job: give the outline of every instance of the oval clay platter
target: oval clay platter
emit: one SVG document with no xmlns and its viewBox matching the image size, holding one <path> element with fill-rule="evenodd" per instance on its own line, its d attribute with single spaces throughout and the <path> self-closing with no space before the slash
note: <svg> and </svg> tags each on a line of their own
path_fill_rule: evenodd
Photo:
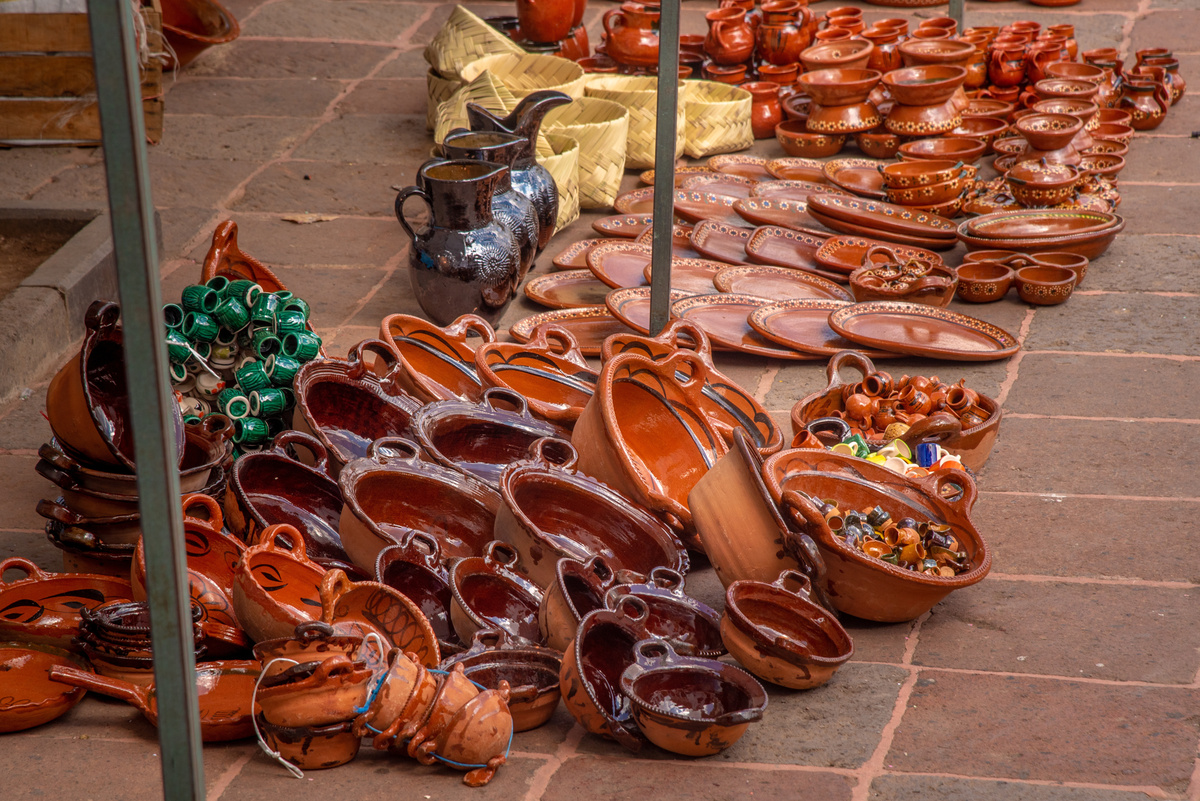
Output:
<svg viewBox="0 0 1200 801">
<path fill-rule="evenodd" d="M 614 334 L 625 334 L 638 333 L 611 315 L 606 306 L 591 306 L 580 308 L 549 311 L 523 318 L 510 327 L 510 333 L 516 341 L 524 343 L 530 340 L 533 331 L 538 325 L 549 322 L 557 324 L 567 329 L 576 339 L 581 352 L 586 356 L 597 357 L 601 355 L 601 347 L 605 339 Z"/>
<path fill-rule="evenodd" d="M 829 314 L 853 303 L 841 300 L 808 298 L 782 301 L 764 306 L 754 311 L 748 318 L 749 325 L 757 332 L 768 340 L 813 356 L 828 357 L 842 350 L 857 350 L 872 358 L 894 356 L 898 354 L 876 349 L 865 349 L 860 345 L 841 336 L 829 326 Z"/>
<path fill-rule="evenodd" d="M 821 357 L 801 353 L 793 349 L 778 345 L 763 337 L 749 325 L 748 318 L 753 311 L 766 304 L 763 299 L 747 295 L 727 294 L 722 293 L 683 299 L 672 304 L 672 316 L 692 321 L 701 327 L 715 344 L 725 349 L 754 355 L 792 360 L 813 360 Z"/>
<path fill-rule="evenodd" d="M 649 286 L 618 289 L 611 290 L 605 301 L 607 310 L 624 325 L 642 334 L 649 333 L 651 290 Z M 690 296 L 677 290 L 671 290 L 670 299 L 672 303 Z"/>
<path fill-rule="evenodd" d="M 853 300 L 851 294 L 834 282 L 802 270 L 763 265 L 726 266 L 713 277 L 713 283 L 720 292 L 755 296 L 775 302 L 802 298 L 839 300 L 849 302 Z"/>
<path fill-rule="evenodd" d="M 889 163 L 871 159 L 851 158 L 841 158 L 826 162 L 823 168 L 824 174 L 831 184 L 857 196 L 878 199 L 883 199 L 886 194 L 882 175 L 879 171 L 879 165 Z"/>
<path fill-rule="evenodd" d="M 827 184 L 828 182 L 823 170 L 824 164 L 821 160 L 799 157 L 786 157 L 769 161 L 765 166 L 766 171 L 773 177 L 779 180 L 797 180 L 823 184 Z"/>
<path fill-rule="evenodd" d="M 739 226 L 733 226 L 710 220 L 706 220 L 696 225 L 691 235 L 692 247 L 704 257 L 730 264 L 747 264 L 747 258 L 745 246 L 751 236 L 752 230 Z"/>
<path fill-rule="evenodd" d="M 648 214 L 639 215 L 617 215 L 600 218 L 592 223 L 593 230 L 606 236 L 630 239 L 635 238 L 643 232 L 647 226 L 653 225 L 653 218 Z"/>
<path fill-rule="evenodd" d="M 600 238 L 580 240 L 570 245 L 555 256 L 552 261 L 554 268 L 558 270 L 586 269 L 586 254 L 593 246 L 608 240 Z"/>
<path fill-rule="evenodd" d="M 558 271 L 549 273 L 530 280 L 524 287 L 525 295 L 538 304 L 554 309 L 568 309 L 602 305 L 605 297 L 611 288 L 587 269 Z"/>
<path fill-rule="evenodd" d="M 1019 350 L 1020 344 L 1012 334 L 985 321 L 947 309 L 916 304 L 888 301 L 874 301 L 849 305 L 830 313 L 830 328 L 855 343 L 906 354 L 939 359 L 965 361 L 984 361 L 1008 358 Z"/>
</svg>

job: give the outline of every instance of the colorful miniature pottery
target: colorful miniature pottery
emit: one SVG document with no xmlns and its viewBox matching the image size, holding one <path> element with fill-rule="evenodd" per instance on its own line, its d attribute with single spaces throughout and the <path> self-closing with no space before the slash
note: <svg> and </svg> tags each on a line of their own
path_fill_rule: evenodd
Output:
<svg viewBox="0 0 1200 801">
<path fill-rule="evenodd" d="M 270 526 L 264 530 L 258 543 L 244 552 L 235 569 L 232 599 L 236 617 L 248 635 L 255 641 L 289 637 L 297 625 L 318 619 L 320 612 L 320 586 L 325 570 L 307 558 L 303 536 L 292 525 L 280 524 Z"/>
<path fill-rule="evenodd" d="M 642 598 L 649 610 L 645 625 L 651 635 L 669 641 L 676 647 L 695 655 L 715 658 L 724 654 L 726 650 L 720 635 L 720 617 L 718 613 L 685 593 L 683 576 L 668 568 L 654 568 L 647 580 L 629 583 L 621 582 L 613 585 L 606 593 L 605 601 L 608 608 L 614 608 L 621 597 L 632 596 Z"/>
<path fill-rule="evenodd" d="M 18 556 L 0 562 L 0 638 L 71 650 L 73 638 L 78 634 L 82 609 L 91 609 L 113 600 L 132 598 L 132 589 L 128 580 L 109 576 L 44 572 L 32 562 Z M 26 574 L 23 579 L 5 581 L 2 576 L 10 570 L 17 570 Z"/>
<path fill-rule="evenodd" d="M 533 414 L 542 419 L 567 427 L 573 425 L 592 394 L 598 374 L 588 366 L 574 338 L 566 329 L 550 324 L 536 329 L 529 343 L 490 343 L 479 348 L 475 353 L 477 373 L 486 386 L 507 388 L 524 396 Z"/>
<path fill-rule="evenodd" d="M 495 332 L 486 321 L 474 315 L 464 315 L 442 329 L 418 317 L 396 313 L 384 318 L 381 324 L 380 338 L 388 343 L 399 356 L 400 370 L 395 378 L 402 389 L 423 403 L 456 398 L 475 400 L 482 394 L 482 387 L 474 371 L 474 347 L 468 341 L 473 334 L 484 343 L 495 341 Z"/>
<path fill-rule="evenodd" d="M 1019 341 L 1010 333 L 994 325 L 958 312 L 918 304 L 889 301 L 872 301 L 865 303 L 857 303 L 834 310 L 829 317 L 829 325 L 838 334 L 858 344 L 895 352 L 949 360 L 984 361 L 1007 358 L 1015 354 L 1020 347 Z"/>
<path fill-rule="evenodd" d="M 539 611 L 539 630 L 545 642 L 551 648 L 564 653 L 569 647 L 583 618 L 590 612 L 606 608 L 605 593 L 617 580 L 617 575 L 604 557 L 597 555 L 584 562 L 568 557 L 560 558 L 555 568 L 555 578 L 546 588 Z"/>
<path fill-rule="evenodd" d="M 372 672 L 363 662 L 355 662 L 343 655 L 338 654 L 322 660 L 292 666 L 262 678 L 254 700 L 261 708 L 262 715 L 267 722 L 282 726 L 322 726 L 348 720 L 353 717 L 356 708 L 364 706 L 367 699 Z"/>
<path fill-rule="evenodd" d="M 74 653 L 50 646 L 21 642 L 1 642 L 0 647 L 0 674 L 4 675 L 5 697 L 0 699 L 0 733 L 15 732 L 35 727 L 56 719 L 74 707 L 87 692 L 80 688 L 65 686 L 48 678 L 50 669 L 56 666 L 86 669 L 85 661 Z"/>
<path fill-rule="evenodd" d="M 387 653 L 394 647 L 407 654 L 419 664 L 434 668 L 441 660 L 437 638 L 428 620 L 413 601 L 390 587 L 374 581 L 351 582 L 343 571 L 335 569 L 325 572 L 320 584 L 321 621 L 331 626 L 336 634 L 363 637 L 365 647 L 359 653 L 373 671 L 384 662 Z"/>
</svg>

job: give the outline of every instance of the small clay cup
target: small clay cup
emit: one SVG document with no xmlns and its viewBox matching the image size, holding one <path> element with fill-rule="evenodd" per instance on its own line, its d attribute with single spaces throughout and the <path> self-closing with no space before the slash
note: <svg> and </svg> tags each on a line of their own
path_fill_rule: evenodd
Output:
<svg viewBox="0 0 1200 801">
<path fill-rule="evenodd" d="M 997 301 L 1005 296 L 1015 280 L 1015 273 L 1010 267 L 998 262 L 967 262 L 957 267 L 958 285 L 956 292 L 959 299 L 969 302 L 978 303 Z"/>
<path fill-rule="evenodd" d="M 1072 294 L 1077 278 L 1076 271 L 1064 267 L 1048 266 L 1030 266 L 1021 268 L 1016 271 L 1016 283 L 1019 296 L 1023 301 L 1036 305 L 1055 305 L 1065 302 Z"/>
</svg>

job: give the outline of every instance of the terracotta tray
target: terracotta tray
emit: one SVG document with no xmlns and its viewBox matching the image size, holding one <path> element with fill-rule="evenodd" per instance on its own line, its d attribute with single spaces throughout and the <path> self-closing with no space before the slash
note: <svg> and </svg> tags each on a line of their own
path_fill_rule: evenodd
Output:
<svg viewBox="0 0 1200 801">
<path fill-rule="evenodd" d="M 524 343 L 530 341 L 534 329 L 540 324 L 550 322 L 562 326 L 574 336 L 582 353 L 586 356 L 599 357 L 604 339 L 614 334 L 628 334 L 637 333 L 611 315 L 606 306 L 593 306 L 580 308 L 549 311 L 527 317 L 511 326 L 510 333 L 514 340 Z"/>
<path fill-rule="evenodd" d="M 816 356 L 827 357 L 843 350 L 858 350 L 873 358 L 897 355 L 874 349 L 865 349 L 860 345 L 841 336 L 829 326 L 829 314 L 852 304 L 841 300 L 808 298 L 781 301 L 759 308 L 749 315 L 748 321 L 751 327 L 765 338 L 780 345 Z"/>
<path fill-rule="evenodd" d="M 914 258 L 928 260 L 936 266 L 945 266 L 942 257 L 933 251 L 921 248 L 908 247 L 865 237 L 841 236 L 834 236 L 825 241 L 815 253 L 814 258 L 817 264 L 830 270 L 847 275 L 862 266 L 862 259 L 871 248 L 877 246 L 888 247 L 900 258 Z"/>
<path fill-rule="evenodd" d="M 778 180 L 760 182 L 754 186 L 750 194 L 751 197 L 763 197 L 781 200 L 788 200 L 806 203 L 809 197 L 815 194 L 846 194 L 839 188 L 826 184 L 802 180 Z"/>
<path fill-rule="evenodd" d="M 814 257 L 826 240 L 824 236 L 816 236 L 776 226 L 765 226 L 755 229 L 746 245 L 747 257 L 751 262 L 811 271 L 824 274 Z M 831 280 L 840 280 L 836 276 Z M 841 276 L 842 283 L 846 280 Z"/>
<path fill-rule="evenodd" d="M 780 180 L 800 180 L 824 184 L 828 183 L 823 171 L 824 163 L 815 159 L 796 157 L 787 157 L 769 161 L 765 167 L 770 176 Z"/>
<path fill-rule="evenodd" d="M 727 174 L 736 175 L 756 180 L 767 180 L 773 177 L 766 168 L 768 162 L 766 158 L 748 155 L 726 154 L 711 157 L 705 165 L 708 169 Z"/>
<path fill-rule="evenodd" d="M 637 237 L 645 228 L 653 223 L 652 215 L 647 214 L 639 215 L 617 215 L 600 218 L 592 223 L 593 229 L 599 233 L 606 236 L 630 239 Z"/>
<path fill-rule="evenodd" d="M 596 278 L 590 270 L 568 270 L 552 272 L 530 280 L 524 287 L 525 295 L 536 303 L 554 309 L 567 309 L 603 305 L 605 296 L 612 288 Z"/>
<path fill-rule="evenodd" d="M 726 263 L 707 259 L 672 259 L 671 265 L 670 284 L 672 291 L 681 291 L 687 295 L 712 294 L 718 292 L 712 280 L 719 271 L 728 266 Z M 647 264 L 642 272 L 646 285 L 651 283 L 652 264 Z"/>
<path fill-rule="evenodd" d="M 691 239 L 694 226 L 674 224 L 672 231 L 672 256 L 683 258 L 703 258 L 702 254 L 694 249 Z M 653 228 L 647 228 L 634 241 L 640 244 L 651 245 L 653 238 Z"/>
<path fill-rule="evenodd" d="M 809 215 L 828 228 L 839 233 L 863 237 L 875 237 L 885 240 L 885 244 L 897 244 L 934 250 L 948 250 L 956 247 L 957 241 L 939 237 L 915 236 L 885 229 L 869 222 L 861 223 L 851 223 L 838 218 L 826 216 L 819 207 L 810 206 Z M 880 201 L 868 201 L 876 204 Z"/>
<path fill-rule="evenodd" d="M 639 286 L 646 284 L 641 273 L 651 259 L 651 245 L 622 241 L 597 245 L 590 250 L 587 257 L 587 267 L 595 277 L 612 288 Z"/>
<path fill-rule="evenodd" d="M 608 312 L 626 326 L 642 334 L 649 334 L 650 306 L 650 287 L 633 287 L 611 290 L 605 302 Z M 685 293 L 673 289 L 670 294 L 671 303 L 690 297 Z"/>
<path fill-rule="evenodd" d="M 676 166 L 674 170 L 674 181 L 677 188 L 682 181 L 694 176 L 712 174 L 714 171 L 704 166 L 693 165 L 689 166 Z M 652 169 L 642 172 L 639 176 L 641 183 L 649 186 L 653 186 L 655 171 Z"/>
<path fill-rule="evenodd" d="M 627 192 L 618 196 L 613 203 L 613 207 L 619 214 L 632 215 L 643 214 L 652 215 L 654 192 L 652 187 L 645 187 Z"/>
<path fill-rule="evenodd" d="M 672 316 L 692 321 L 703 329 L 714 343 L 725 349 L 761 356 L 794 360 L 811 360 L 819 357 L 780 346 L 764 338 L 749 326 L 747 319 L 751 312 L 765 304 L 763 299 L 746 295 L 718 294 L 683 299 L 672 304 Z"/>
<path fill-rule="evenodd" d="M 741 201 L 741 199 L 709 192 L 677 190 L 675 194 L 674 211 L 678 217 L 697 223 L 707 219 L 735 226 L 751 227 L 734 209 L 734 204 Z"/>
<path fill-rule="evenodd" d="M 571 244 L 553 258 L 552 263 L 556 270 L 586 269 L 586 253 L 594 245 L 608 240 L 599 238 L 581 240 Z"/>
<path fill-rule="evenodd" d="M 703 221 L 695 226 L 691 236 L 692 247 L 704 257 L 730 264 L 746 264 L 747 260 L 745 246 L 753 233 L 750 229 L 739 226 L 733 226 L 713 221 Z"/>
<path fill-rule="evenodd" d="M 829 161 L 823 167 L 824 174 L 830 183 L 855 195 L 868 198 L 883 199 L 886 194 L 882 175 L 878 169 L 880 165 L 886 163 L 873 159 L 843 158 Z"/>
<path fill-rule="evenodd" d="M 832 299 L 849 302 L 853 300 L 851 294 L 832 281 L 802 270 L 763 265 L 726 266 L 713 277 L 713 285 L 721 292 L 748 295 L 774 301 L 805 298 Z"/>
<path fill-rule="evenodd" d="M 817 220 L 807 213 L 808 204 L 794 201 L 759 197 L 738 199 L 733 205 L 735 211 L 755 226 L 779 226 L 811 234 L 820 235 L 824 232 Z"/>
<path fill-rule="evenodd" d="M 948 360 L 983 361 L 1007 358 L 1019 351 L 1020 344 L 1012 334 L 987 322 L 951 310 L 922 305 L 888 301 L 876 301 L 849 305 L 830 314 L 830 328 L 850 340 L 860 344 L 912 355 Z"/>
<path fill-rule="evenodd" d="M 814 195 L 809 202 L 809 213 L 859 226 L 916 237 L 935 239 L 954 239 L 957 235 L 957 226 L 949 220 L 934 214 L 914 210 L 904 206 L 877 201 L 833 195 Z"/>
<path fill-rule="evenodd" d="M 735 197 L 745 197 L 750 196 L 753 190 L 761 181 L 732 174 L 718 173 L 688 176 L 678 185 L 680 189 L 691 191 L 705 191 Z"/>
</svg>

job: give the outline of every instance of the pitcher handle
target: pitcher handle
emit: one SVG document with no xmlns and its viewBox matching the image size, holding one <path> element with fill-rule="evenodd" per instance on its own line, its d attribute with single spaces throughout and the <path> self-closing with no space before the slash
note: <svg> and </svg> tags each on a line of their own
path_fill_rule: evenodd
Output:
<svg viewBox="0 0 1200 801">
<path fill-rule="evenodd" d="M 400 224 L 404 230 L 414 242 L 417 238 L 414 230 L 404 216 L 404 203 L 409 197 L 416 196 L 422 199 L 429 208 L 432 216 L 432 203 L 428 194 L 423 190 L 416 186 L 410 186 L 399 191 L 395 200 L 395 214 Z"/>
</svg>

